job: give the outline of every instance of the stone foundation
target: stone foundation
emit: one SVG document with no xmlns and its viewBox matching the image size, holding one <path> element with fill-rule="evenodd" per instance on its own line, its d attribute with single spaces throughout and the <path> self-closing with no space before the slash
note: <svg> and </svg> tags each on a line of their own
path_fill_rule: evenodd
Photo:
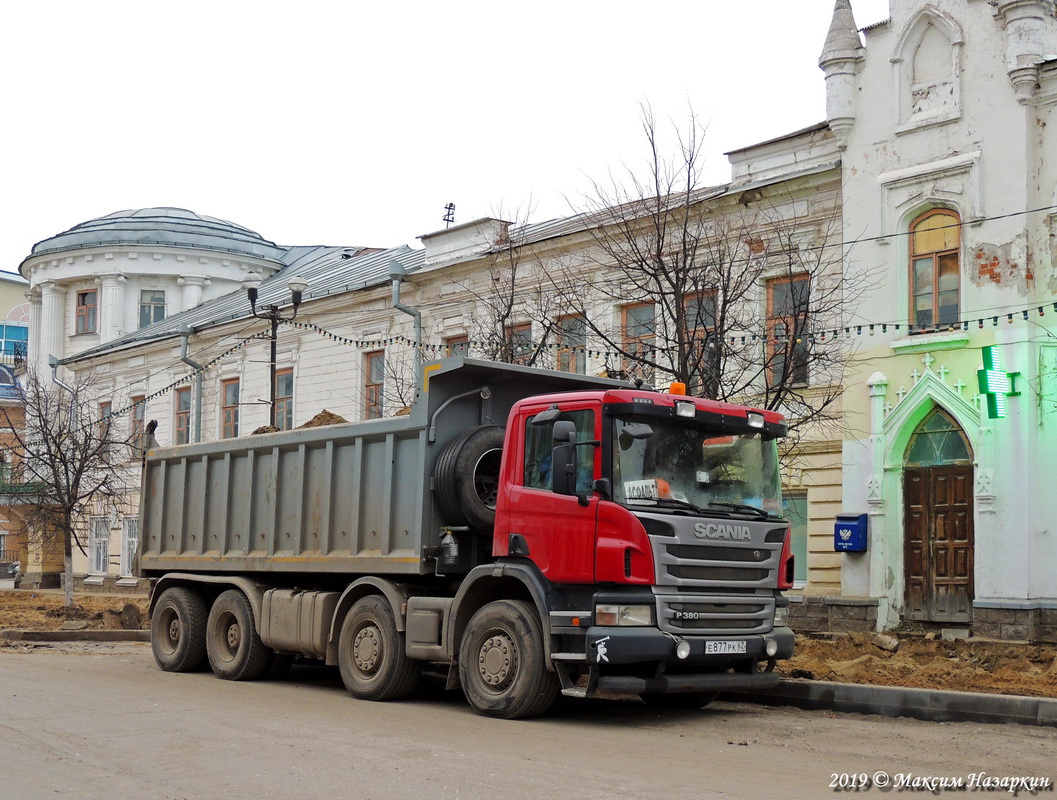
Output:
<svg viewBox="0 0 1057 800">
<path fill-rule="evenodd" d="M 1001 640 L 1046 643 L 1057 643 L 1057 604 L 1050 603 L 1045 606 L 1029 607 L 994 607 L 990 605 L 974 605 L 972 622 L 968 623 L 946 623 L 906 622 L 900 629 L 941 632 L 946 629 L 968 629 L 971 637 Z M 832 633 L 871 632 L 876 630 L 878 602 L 875 598 L 853 598 L 837 596 L 790 596 L 790 628 L 799 633 Z"/>
<path fill-rule="evenodd" d="M 86 593 L 142 595 L 147 593 L 149 585 L 147 580 L 113 575 L 101 576 L 79 576 L 75 575 L 73 579 L 75 593 Z"/>
<path fill-rule="evenodd" d="M 1008 608 L 982 607 L 976 606 L 973 613 L 972 633 L 974 637 L 1036 642 L 1057 643 L 1057 607 Z"/>
<path fill-rule="evenodd" d="M 829 633 L 868 632 L 876 630 L 878 601 L 872 598 L 854 598 L 835 596 L 794 596 L 790 598 L 790 627 L 797 633 Z"/>
</svg>

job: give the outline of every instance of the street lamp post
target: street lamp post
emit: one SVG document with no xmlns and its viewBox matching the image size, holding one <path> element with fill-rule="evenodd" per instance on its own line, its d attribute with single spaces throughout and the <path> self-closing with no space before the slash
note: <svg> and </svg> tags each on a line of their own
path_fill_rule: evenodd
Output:
<svg viewBox="0 0 1057 800">
<path fill-rule="evenodd" d="M 265 306 L 258 310 L 256 303 L 262 279 L 257 273 L 250 271 L 241 283 L 246 290 L 253 316 L 268 321 L 270 325 L 269 392 L 270 418 L 269 425 L 276 428 L 276 394 L 277 331 L 280 322 L 291 321 L 295 318 L 304 293 L 308 288 L 307 282 L 296 276 L 289 281 L 287 285 L 291 293 L 292 309 L 288 317 L 281 315 L 278 303 Z"/>
</svg>

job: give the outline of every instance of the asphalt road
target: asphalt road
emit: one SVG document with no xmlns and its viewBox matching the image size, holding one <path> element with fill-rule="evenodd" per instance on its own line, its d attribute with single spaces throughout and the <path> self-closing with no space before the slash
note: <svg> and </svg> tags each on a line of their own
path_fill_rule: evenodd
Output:
<svg viewBox="0 0 1057 800">
<path fill-rule="evenodd" d="M 0 647 L 0 797 L 15 800 L 43 798 L 256 798 L 338 798 L 448 800 L 458 797 L 512 800 L 568 797 L 599 798 L 812 798 L 832 795 L 837 785 L 884 772 L 890 791 L 902 781 L 951 778 L 967 781 L 984 771 L 987 779 L 1037 777 L 1057 781 L 1057 728 L 935 722 L 721 703 L 697 712 L 661 712 L 634 701 L 562 700 L 546 718 L 515 722 L 486 719 L 473 713 L 457 693 L 443 693 L 439 683 L 429 683 L 415 699 L 387 705 L 355 701 L 346 694 L 335 669 L 299 665 L 281 682 L 230 683 L 206 673 L 179 675 L 159 672 L 145 644 L 70 643 Z"/>
</svg>

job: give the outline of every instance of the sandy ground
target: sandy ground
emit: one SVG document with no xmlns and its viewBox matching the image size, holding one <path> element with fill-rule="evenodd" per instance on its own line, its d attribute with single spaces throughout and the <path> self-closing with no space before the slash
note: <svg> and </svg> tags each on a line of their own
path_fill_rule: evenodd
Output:
<svg viewBox="0 0 1057 800">
<path fill-rule="evenodd" d="M 68 613 L 63 605 L 63 593 L 57 590 L 0 590 L 0 630 L 14 629 L 21 630 L 57 630 L 67 627 L 95 630 L 129 630 L 149 628 L 149 622 L 146 612 L 148 606 L 146 596 L 75 594 L 74 606 Z"/>
<path fill-rule="evenodd" d="M 839 682 L 1046 697 L 1057 697 L 1057 646 L 1017 644 L 977 640 L 928 640 L 922 637 L 902 638 L 895 653 L 873 644 L 874 634 L 849 634 L 832 639 L 799 636 L 794 657 L 778 666 L 783 677 L 835 681 Z M 0 590 L 0 630 L 58 630 L 65 625 L 93 629 L 139 629 L 149 627 L 146 598 L 141 596 L 76 594 L 75 607 L 69 616 L 64 612 L 62 593 L 55 591 Z M 11 646 L 0 638 L 0 646 Z"/>
</svg>

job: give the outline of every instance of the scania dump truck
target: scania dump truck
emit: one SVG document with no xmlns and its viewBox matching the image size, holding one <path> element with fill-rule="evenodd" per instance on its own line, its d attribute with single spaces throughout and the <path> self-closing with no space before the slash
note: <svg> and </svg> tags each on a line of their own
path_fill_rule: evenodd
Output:
<svg viewBox="0 0 1057 800">
<path fill-rule="evenodd" d="M 160 669 L 185 672 L 208 665 L 221 679 L 250 680 L 278 672 L 298 656 L 336 665 L 349 692 L 358 699 L 393 700 L 412 693 L 424 668 L 443 671 L 478 713 L 503 718 L 523 718 L 544 712 L 559 695 L 634 694 L 654 704 L 702 707 L 721 691 L 775 686 L 774 661 L 791 656 L 794 638 L 785 621 L 794 568 L 788 523 L 781 518 L 777 441 L 787 430 L 776 413 L 639 387 L 608 379 L 454 357 L 424 366 L 416 401 L 405 416 L 163 448 L 150 446 L 143 462 L 138 573 L 151 581 L 152 650 Z"/>
</svg>

